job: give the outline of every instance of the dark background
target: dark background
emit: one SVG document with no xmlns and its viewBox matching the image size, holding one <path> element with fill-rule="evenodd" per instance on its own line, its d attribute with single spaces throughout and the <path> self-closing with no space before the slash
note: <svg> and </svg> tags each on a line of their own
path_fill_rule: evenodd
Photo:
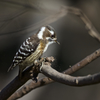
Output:
<svg viewBox="0 0 100 100">
<path fill-rule="evenodd" d="M 56 12 L 60 9 L 61 5 L 76 7 L 82 10 L 87 16 L 98 31 L 100 32 L 100 1 L 98 0 L 24 0 L 16 1 L 18 0 L 13 0 L 13 2 L 10 0 L 0 0 L 0 81 L 0 89 L 1 89 L 7 85 L 18 73 L 18 68 L 16 68 L 8 73 L 7 72 L 8 69 L 12 62 L 14 56 L 19 47 L 26 38 L 31 35 L 35 33 L 37 30 L 32 30 L 32 25 L 51 15 Z M 63 17 L 50 25 L 54 28 L 57 34 L 60 45 L 54 44 L 49 47 L 47 52 L 43 55 L 46 56 L 54 56 L 57 60 L 53 63 L 53 67 L 57 70 L 62 71 L 77 63 L 79 61 L 93 52 L 100 47 L 100 43 L 89 35 L 87 30 L 86 29 L 84 24 L 81 19 L 73 14 L 68 14 L 64 17 Z M 48 85 L 34 90 L 30 93 L 19 100 L 100 100 L 100 84 L 93 85 L 91 86 L 77 87 L 73 87 L 58 83 L 55 83 Z M 90 64 L 78 71 L 71 75 L 77 76 L 80 76 L 97 73 L 100 69 L 100 58 L 98 58 Z M 33 8 L 29 6 L 25 5 L 27 4 L 33 6 Z"/>
</svg>

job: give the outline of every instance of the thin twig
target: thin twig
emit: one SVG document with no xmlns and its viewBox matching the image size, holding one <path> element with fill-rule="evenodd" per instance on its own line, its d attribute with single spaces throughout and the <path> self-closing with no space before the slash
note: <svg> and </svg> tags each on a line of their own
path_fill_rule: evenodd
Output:
<svg viewBox="0 0 100 100">
<path fill-rule="evenodd" d="M 44 26 L 54 22 L 66 15 L 66 13 L 65 9 L 62 8 L 64 7 L 62 7 L 59 12 L 58 12 L 55 14 L 45 18 L 45 19 L 42 20 L 34 24 L 28 26 L 20 29 L 19 30 L 11 31 L 13 32 L 0 33 L 0 35 L 9 35 L 14 34 L 19 32 L 23 32 L 24 33 L 26 31 L 30 32 L 28 33 L 32 32 L 37 29 L 41 27 L 42 26 Z"/>
<path fill-rule="evenodd" d="M 80 18 L 83 22 L 85 24 L 85 28 L 87 29 L 89 34 L 93 37 L 99 41 L 100 41 L 100 34 L 99 33 L 91 22 L 88 18 L 83 12 L 83 11 L 80 10 L 80 9 L 72 7 L 64 6 L 62 6 L 58 13 L 55 14 L 50 16 L 51 17 L 48 17 L 44 19 L 39 22 L 26 27 L 12 32 L 0 33 L 0 35 L 11 34 L 16 33 L 22 31 L 23 31 L 23 32 L 27 30 L 29 32 L 31 32 L 35 30 L 44 25 L 46 25 L 54 22 L 66 15 L 68 13 L 72 13 L 78 16 L 79 18 L 80 16 Z M 9 2 L 15 3 L 17 2 L 15 2 L 11 1 Z M 18 3 L 23 4 L 19 2 L 18 2 Z M 25 3 L 24 7 L 26 5 Z M 30 6 L 32 5 L 27 5 Z"/>
<path fill-rule="evenodd" d="M 79 18 L 80 16 L 80 19 L 84 22 L 85 26 L 85 27 L 88 31 L 88 32 L 91 36 L 99 41 L 100 41 L 100 34 L 99 33 L 91 22 L 88 18 L 83 12 L 83 11 L 77 8 L 71 7 L 69 7 L 65 6 L 66 11 L 69 11 L 67 12 L 72 13 L 78 16 Z"/>
<path fill-rule="evenodd" d="M 9 3 L 14 5 L 23 6 L 24 8 L 28 8 L 38 11 L 41 9 L 37 9 L 40 7 L 34 5 L 33 3 L 20 1 L 7 0 L 0 0 L 0 2 L 2 2 Z"/>
</svg>

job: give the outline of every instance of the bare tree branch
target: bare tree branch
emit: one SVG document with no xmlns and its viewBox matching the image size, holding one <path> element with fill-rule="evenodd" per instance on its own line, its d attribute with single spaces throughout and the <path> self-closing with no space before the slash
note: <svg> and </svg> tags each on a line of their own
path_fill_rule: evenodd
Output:
<svg viewBox="0 0 100 100">
<path fill-rule="evenodd" d="M 53 80 L 48 78 L 47 76 L 46 78 L 44 78 L 40 80 L 36 83 L 35 84 L 32 80 L 30 83 L 26 84 L 20 89 L 13 94 L 8 100 L 15 100 L 23 96 L 31 91 L 32 91 L 32 90 L 37 88 L 51 83 L 54 82 Z M 63 72 L 65 74 L 71 74 L 75 72 L 88 64 L 99 57 L 100 55 L 100 49 L 97 50 L 93 53 L 88 56 L 76 64 L 72 66 L 72 67 L 68 69 Z M 97 78 L 99 76 L 97 73 Z M 96 76 L 95 74 L 94 76 L 90 76 L 92 77 Z M 94 81 L 91 81 L 91 85 L 92 83 Z M 96 83 L 96 78 L 95 81 Z"/>
<path fill-rule="evenodd" d="M 99 33 L 88 18 L 87 17 L 80 9 L 72 7 L 62 6 L 60 10 L 58 11 L 60 12 L 55 13 L 57 14 L 51 15 L 51 16 L 44 19 L 39 22 L 36 23 L 21 29 L 11 32 L 5 33 L 1 33 L 0 35 L 10 34 L 15 33 L 22 31 L 23 31 L 23 32 L 27 30 L 29 32 L 31 32 L 39 28 L 40 27 L 54 22 L 66 15 L 68 13 L 72 13 L 76 15 L 81 18 L 81 19 L 84 23 L 86 28 L 87 29 L 89 34 L 93 37 L 99 41 L 100 41 L 100 34 Z"/>
<path fill-rule="evenodd" d="M 0 35 L 7 35 L 14 34 L 21 31 L 24 32 L 27 30 L 29 32 L 31 32 L 41 27 L 42 26 L 44 26 L 54 22 L 66 15 L 66 13 L 65 9 L 61 8 L 61 10 L 55 14 L 48 17 L 42 20 L 41 21 L 31 25 L 18 30 L 12 32 L 4 33 L 0 33 Z"/>
<path fill-rule="evenodd" d="M 100 73 L 92 75 L 90 75 L 82 77 L 75 77 L 61 73 L 53 69 L 51 66 L 43 64 L 45 65 L 41 66 L 41 70 L 43 74 L 52 79 L 56 81 L 67 85 L 74 86 L 82 86 L 95 84 L 100 83 Z"/>
<path fill-rule="evenodd" d="M 29 72 L 30 68 L 26 70 L 23 72 L 23 77 L 20 81 L 20 78 L 18 76 L 13 79 L 5 88 L 0 91 L 0 100 L 7 100 L 7 98 L 11 95 L 19 88 L 26 82 L 30 79 L 30 75 Z"/>
<path fill-rule="evenodd" d="M 5 22 L 8 21 L 6 22 L 11 21 L 14 19 L 27 12 L 29 10 L 27 9 L 23 8 L 25 9 L 21 9 L 8 16 L 7 15 L 7 19 L 0 19 L 0 22 Z"/>
<path fill-rule="evenodd" d="M 20 11 L 16 12 L 15 11 L 15 15 L 14 13 L 12 17 L 10 15 L 5 21 L 5 19 L 1 21 L 0 22 L 4 21 L 4 23 L 0 28 L 0 30 L 2 30 L 14 20 L 12 19 L 14 19 L 28 11 L 27 9 L 21 9 Z"/>
<path fill-rule="evenodd" d="M 38 11 L 40 11 L 39 7 L 34 5 L 33 3 L 20 1 L 7 0 L 0 0 L 0 2 L 2 2 L 9 3 L 14 5 L 23 6 L 23 7 L 32 9 Z"/>
<path fill-rule="evenodd" d="M 69 7 L 62 7 L 62 9 L 57 13 L 56 14 L 46 18 L 46 19 L 43 20 L 37 23 L 24 28 L 25 29 L 21 29 L 14 32 L 7 33 L 3 33 L 0 35 L 15 33 L 21 31 L 29 30 L 29 32 L 30 32 L 44 25 L 49 24 L 56 21 L 60 18 L 61 18 L 66 15 L 67 12 L 72 13 L 80 17 L 85 24 L 87 28 L 90 35 L 100 41 L 100 34 L 98 32 L 91 23 L 84 13 L 80 10 L 75 8 Z M 20 81 L 22 82 L 19 81 L 18 77 L 17 77 L 6 87 L 0 92 L 0 98 L 1 100 L 5 100 L 13 93 L 21 86 L 29 79 L 30 79 L 29 73 L 30 72 L 26 71 L 24 72 L 23 72 L 24 78 Z M 81 68 L 95 59 L 100 56 L 100 50 L 97 50 L 97 51 L 93 53 L 93 56 L 91 53 L 91 55 L 87 57 L 83 60 L 75 65 L 71 68 L 67 70 L 65 70 L 67 71 L 63 73 L 65 73 L 69 72 L 68 74 L 72 73 Z M 32 88 L 28 89 L 25 88 L 27 87 L 24 87 L 24 89 L 26 92 L 27 93 L 33 89 L 34 88 L 36 88 L 47 84 L 53 82 L 53 80 L 48 80 L 48 78 L 45 78 L 41 80 L 36 83 L 33 84 L 32 82 Z M 83 81 L 87 83 L 84 83 L 83 85 L 86 84 L 91 84 L 98 83 L 100 81 L 98 77 L 98 81 L 96 78 L 97 78 L 99 74 L 96 74 L 92 76 L 88 76 L 84 78 L 88 79 L 89 83 L 86 82 L 88 81 Z M 80 87 L 79 83 L 82 85 L 81 83 L 80 82 L 82 82 L 81 79 L 83 80 L 83 78 L 82 76 L 80 80 L 80 77 L 77 81 L 77 79 L 74 79 L 74 86 L 76 86 L 76 84 L 77 82 Z M 95 78 L 93 82 L 91 79 L 91 78 Z M 58 78 L 54 79 L 57 81 L 58 81 Z M 59 81 L 62 82 L 64 83 L 64 80 L 61 80 L 63 81 Z M 61 74 L 61 76 L 65 74 L 63 74 L 59 73 Z M 24 93 L 21 90 L 22 94 Z M 8 99 L 11 100 L 15 100 L 13 99 Z M 24 76 L 28 76 L 26 77 L 28 78 L 24 77 Z M 52 74 L 50 74 L 49 77 L 51 77 L 50 75 Z M 45 71 L 47 71 L 46 68 Z M 22 96 L 21 94 L 20 98 Z M 9 91 L 10 89 L 10 93 Z M 43 72 L 43 69 L 42 70 Z"/>
<path fill-rule="evenodd" d="M 86 30 L 87 29 L 89 34 L 96 39 L 100 41 L 100 34 L 99 33 L 91 22 L 88 18 L 83 12 L 82 10 L 72 7 L 69 7 L 65 6 L 66 11 L 69 11 L 67 12 L 72 13 L 76 15 L 81 18 L 81 20 L 84 22 L 85 26 Z"/>
<path fill-rule="evenodd" d="M 15 91 L 28 81 L 30 78 L 31 80 L 30 71 L 32 71 L 32 67 L 34 68 L 36 66 L 31 66 L 29 67 L 24 71 L 23 70 L 21 81 L 20 79 L 17 75 L 5 88 L 0 91 L 0 100 L 7 100 L 8 97 L 12 95 Z M 50 62 L 54 61 L 54 58 L 50 57 L 51 58 L 47 57 L 45 61 L 49 61 Z M 36 70 L 35 71 L 35 72 L 33 70 L 33 74 L 36 73 L 39 73 L 38 69 Z M 41 59 L 39 63 L 40 63 L 45 59 Z M 39 64 L 36 65 L 39 66 L 41 65 Z M 40 67 L 38 67 L 38 68 L 39 68 Z M 34 78 L 34 75 L 33 76 Z"/>
</svg>

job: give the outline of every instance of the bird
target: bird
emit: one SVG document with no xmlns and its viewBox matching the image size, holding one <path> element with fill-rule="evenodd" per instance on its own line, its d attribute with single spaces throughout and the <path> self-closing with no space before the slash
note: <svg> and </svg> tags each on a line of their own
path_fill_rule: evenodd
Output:
<svg viewBox="0 0 100 100">
<path fill-rule="evenodd" d="M 34 62 L 38 60 L 46 51 L 49 45 L 55 43 L 59 44 L 59 42 L 57 40 L 57 36 L 53 27 L 49 25 L 45 25 L 47 26 L 43 26 L 37 31 L 39 32 L 37 32 L 31 36 L 26 39 L 22 44 L 19 49 L 16 53 L 13 59 L 13 61 L 11 65 L 8 70 L 8 72 L 14 68 L 14 67 L 19 66 L 19 72 L 18 74 L 21 79 L 22 75 L 23 70 L 24 70 L 28 67 L 34 64 Z"/>
</svg>

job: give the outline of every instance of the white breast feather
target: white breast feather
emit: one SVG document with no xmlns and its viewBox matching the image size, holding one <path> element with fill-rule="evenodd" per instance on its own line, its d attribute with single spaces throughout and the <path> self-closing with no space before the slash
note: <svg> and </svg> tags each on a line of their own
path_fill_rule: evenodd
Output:
<svg viewBox="0 0 100 100">
<path fill-rule="evenodd" d="M 53 40 L 52 42 L 48 42 L 46 45 L 45 49 L 44 50 L 45 53 L 47 49 L 50 44 L 54 43 Z"/>
</svg>

